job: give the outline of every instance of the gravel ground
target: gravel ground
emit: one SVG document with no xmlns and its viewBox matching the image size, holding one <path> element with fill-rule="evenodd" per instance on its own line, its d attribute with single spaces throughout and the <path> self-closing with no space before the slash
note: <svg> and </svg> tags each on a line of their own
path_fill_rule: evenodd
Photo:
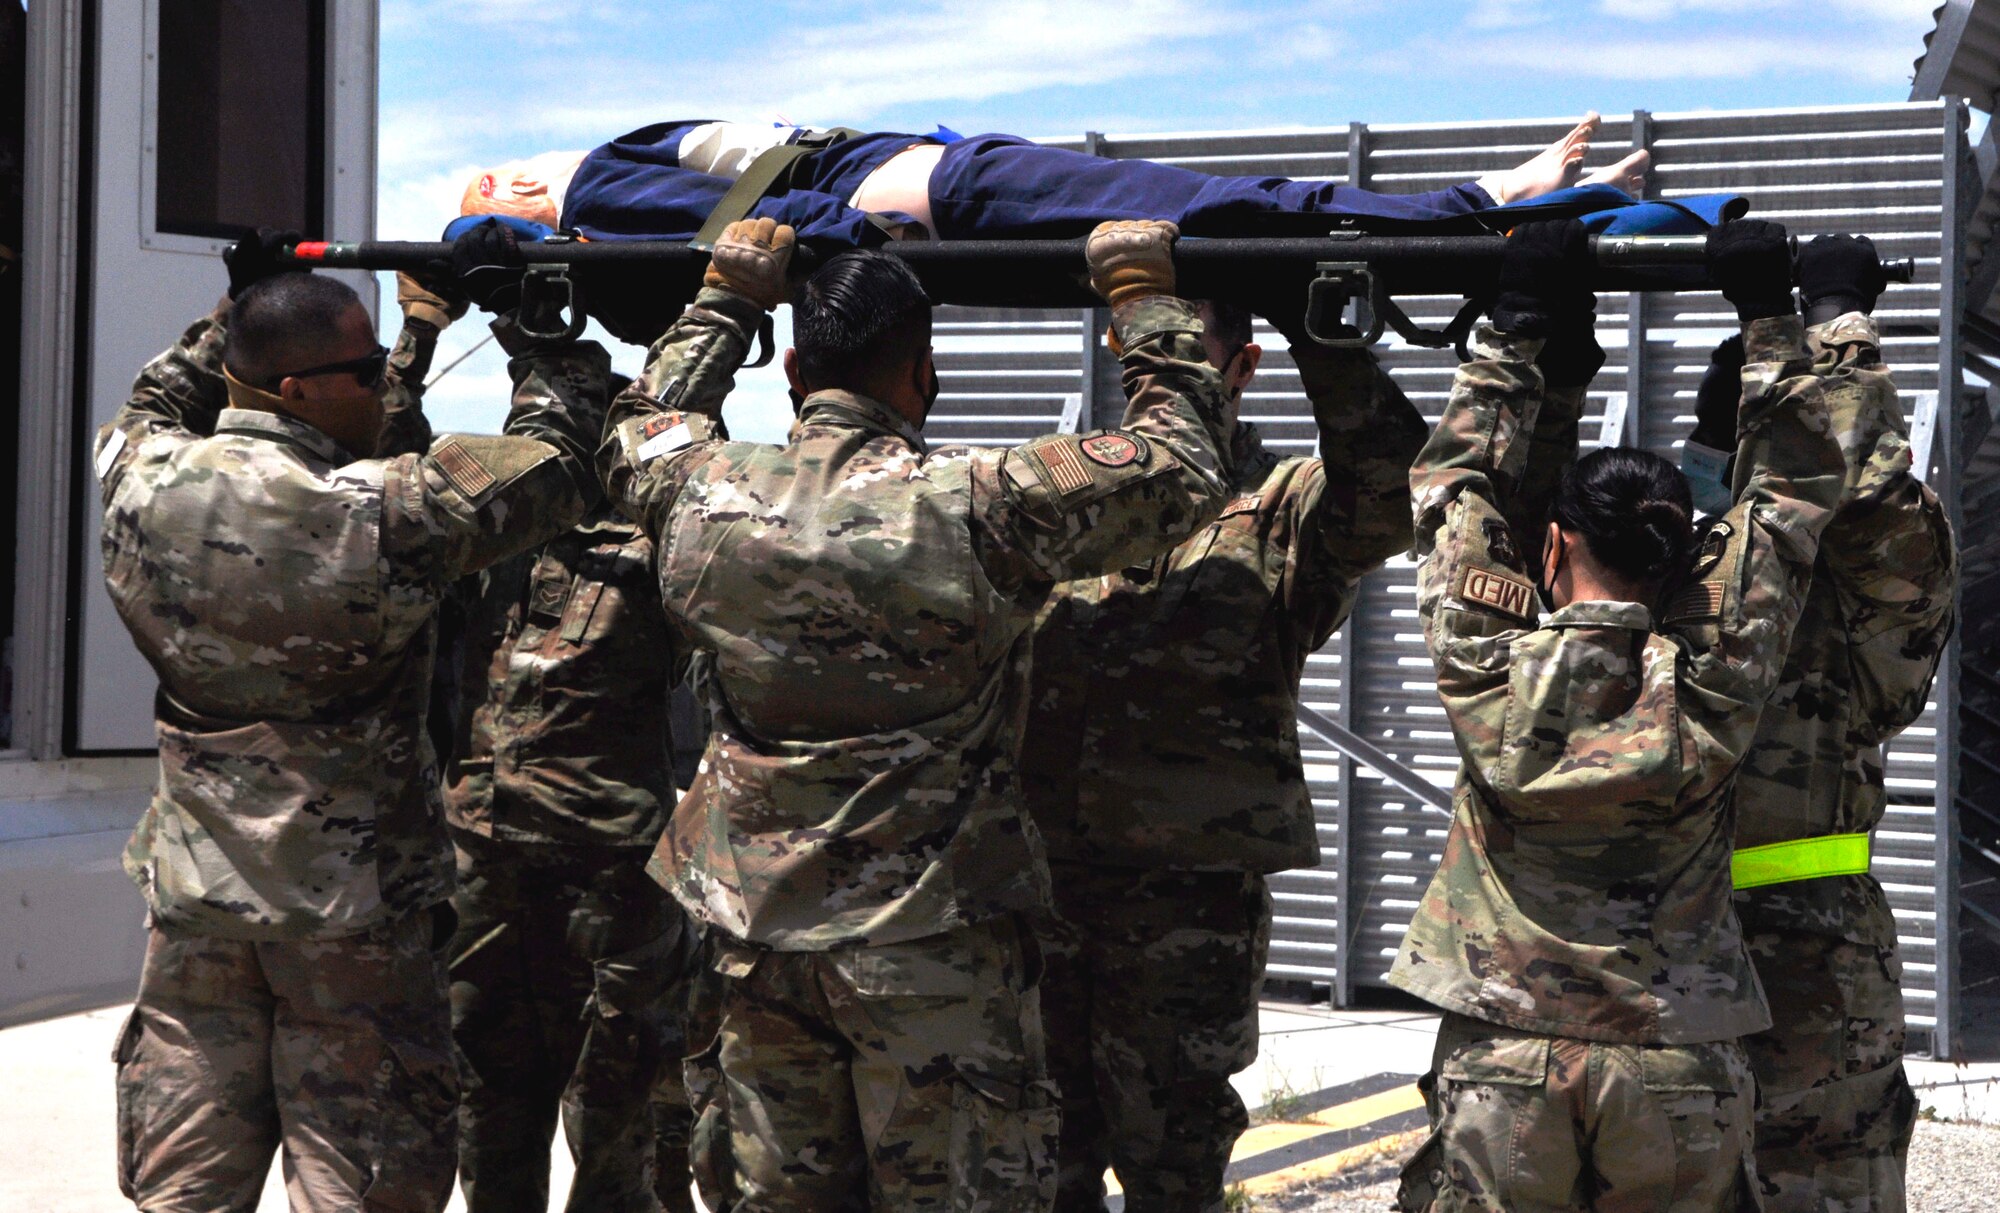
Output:
<svg viewBox="0 0 2000 1213">
<path fill-rule="evenodd" d="M 1987 1213 L 2000 1208 L 2000 1125 L 1925 1120 L 1917 1123 L 1908 1166 L 1908 1208 L 1917 1213 Z M 1393 1165 L 1385 1163 L 1346 1179 L 1340 1185 L 1317 1185 L 1258 1200 L 1253 1207 L 1259 1213 L 1381 1213 L 1392 1208 L 1396 1190 Z"/>
</svg>

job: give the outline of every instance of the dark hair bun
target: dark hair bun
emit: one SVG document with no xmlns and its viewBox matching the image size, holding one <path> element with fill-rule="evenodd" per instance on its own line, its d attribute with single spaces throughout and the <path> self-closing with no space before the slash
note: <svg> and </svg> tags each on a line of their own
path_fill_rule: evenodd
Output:
<svg viewBox="0 0 2000 1213">
<path fill-rule="evenodd" d="M 1602 448 L 1583 457 L 1566 470 L 1558 490 L 1553 513 L 1558 524 L 1583 536 L 1593 557 L 1608 570 L 1627 581 L 1656 585 L 1672 579 L 1685 569 L 1693 544 L 1693 510 L 1689 487 L 1677 468 L 1656 454 L 1620 448 Z"/>
</svg>

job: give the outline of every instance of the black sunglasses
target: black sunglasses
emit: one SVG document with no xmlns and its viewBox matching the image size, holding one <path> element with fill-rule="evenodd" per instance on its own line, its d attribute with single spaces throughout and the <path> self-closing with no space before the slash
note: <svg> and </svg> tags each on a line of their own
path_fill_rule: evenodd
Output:
<svg viewBox="0 0 2000 1213">
<path fill-rule="evenodd" d="M 277 379 L 296 378 L 300 379 L 338 373 L 352 373 L 365 390 L 374 390 L 382 386 L 386 377 L 386 370 L 391 351 L 379 345 L 369 354 L 356 358 L 283 373 Z"/>
</svg>

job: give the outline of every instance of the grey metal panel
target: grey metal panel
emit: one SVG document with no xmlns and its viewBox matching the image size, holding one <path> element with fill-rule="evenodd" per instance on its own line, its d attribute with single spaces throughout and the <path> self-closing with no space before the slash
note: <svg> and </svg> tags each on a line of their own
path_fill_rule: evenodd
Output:
<svg viewBox="0 0 2000 1213">
<path fill-rule="evenodd" d="M 1747 193 L 1759 215 L 1779 219 L 1801 235 L 1838 230 L 1871 234 L 1887 255 L 1918 258 L 1918 283 L 1892 288 L 1877 312 L 1893 329 L 1884 349 L 1909 409 L 1938 382 L 1938 311 L 1945 152 L 1940 104 L 1896 104 L 1839 108 L 1655 115 L 1637 131 L 1657 157 L 1651 195 L 1668 199 L 1724 189 Z M 1320 868 L 1275 876 L 1271 976 L 1324 983 L 1344 997 L 1356 986 L 1381 986 L 1417 900 L 1436 866 L 1448 819 L 1301 731 L 1322 846 Z M 1106 137 L 1097 146 L 1112 156 L 1142 155 L 1211 171 L 1344 177 L 1390 193 L 1443 187 L 1517 163 L 1567 130 L 1568 120 L 1385 126 L 1305 131 Z M 1442 787 L 1451 785 L 1458 761 L 1415 618 L 1414 566 L 1399 559 L 1370 578 L 1342 635 L 1308 663 L 1303 698 Z M 1607 411 L 1632 418 L 1622 441 L 1672 454 L 1692 421 L 1692 398 L 1712 345 L 1735 327 L 1734 313 L 1715 293 L 1642 296 L 1601 298 L 1598 333 L 1608 359 L 1591 392 L 1582 438 L 1587 446 L 1600 440 Z M 1888 747 L 1893 806 L 1881 834 L 1876 869 L 1889 889 L 1905 949 L 1907 1006 L 1919 1045 L 1936 1027 L 1939 980 L 1939 837 L 1935 809 L 1937 725 L 1934 712 Z M 1310 414 L 1280 340 L 1259 329 L 1270 356 L 1244 411 L 1281 453 L 1305 453 L 1316 440 Z M 1427 418 L 1436 421 L 1449 390 L 1455 355 L 1389 343 L 1377 355 Z M 1634 123 L 1609 119 L 1587 164 L 1607 165 L 1629 150 Z M 1037 399 L 1079 389 L 1054 386 L 1064 362 L 1052 359 L 1022 369 Z M 1456 298 L 1426 297 L 1401 301 L 1418 322 L 1440 326 L 1459 305 Z M 941 401 L 937 424 L 956 426 L 973 403 L 954 394 Z M 1001 371 L 1001 358 L 954 362 L 950 394 L 978 367 Z"/>
</svg>

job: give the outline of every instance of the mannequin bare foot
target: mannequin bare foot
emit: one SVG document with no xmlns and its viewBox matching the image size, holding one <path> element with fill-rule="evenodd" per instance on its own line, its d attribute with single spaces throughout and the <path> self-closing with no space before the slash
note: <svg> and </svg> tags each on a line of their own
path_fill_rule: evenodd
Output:
<svg viewBox="0 0 2000 1213">
<path fill-rule="evenodd" d="M 1573 184 L 1580 172 L 1581 165 L 1602 123 L 1601 115 L 1592 110 L 1568 133 L 1537 155 L 1516 168 L 1479 178 L 1477 184 L 1499 203 L 1505 204 L 1532 198 Z"/>
<path fill-rule="evenodd" d="M 1614 186 L 1636 199 L 1643 197 L 1646 177 L 1650 169 L 1650 152 L 1642 149 L 1631 153 L 1613 165 L 1595 171 L 1581 178 L 1577 185 L 1606 184 Z"/>
</svg>

